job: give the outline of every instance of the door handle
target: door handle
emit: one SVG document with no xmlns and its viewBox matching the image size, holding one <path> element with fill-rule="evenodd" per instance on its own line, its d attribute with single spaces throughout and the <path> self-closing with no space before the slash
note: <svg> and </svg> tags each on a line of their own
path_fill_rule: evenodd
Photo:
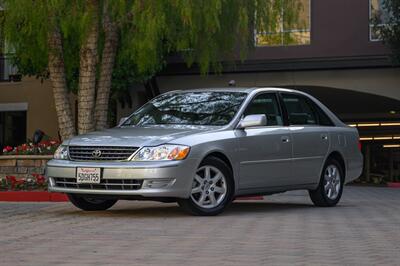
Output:
<svg viewBox="0 0 400 266">
<path fill-rule="evenodd" d="M 324 134 L 321 135 L 322 140 L 328 140 L 328 136 Z"/>
<path fill-rule="evenodd" d="M 290 142 L 290 141 L 289 137 L 285 136 L 282 136 L 281 139 L 282 142 L 286 143 Z"/>
</svg>

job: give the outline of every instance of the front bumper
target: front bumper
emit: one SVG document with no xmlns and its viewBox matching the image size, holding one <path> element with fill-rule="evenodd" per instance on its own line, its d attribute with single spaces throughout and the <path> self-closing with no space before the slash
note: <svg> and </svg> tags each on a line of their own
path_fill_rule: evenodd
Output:
<svg viewBox="0 0 400 266">
<path fill-rule="evenodd" d="M 46 170 L 46 176 L 49 182 L 49 191 L 55 192 L 104 195 L 121 196 L 137 196 L 153 198 L 162 197 L 185 198 L 189 197 L 193 180 L 198 164 L 197 160 L 188 158 L 182 161 L 150 162 L 82 162 L 63 160 L 52 160 L 47 163 Z M 76 185 L 76 167 L 92 167 L 101 168 L 102 172 L 101 181 L 102 185 Z M 140 184 L 133 189 L 133 183 Z M 115 183 L 121 183 L 120 185 Z"/>
</svg>

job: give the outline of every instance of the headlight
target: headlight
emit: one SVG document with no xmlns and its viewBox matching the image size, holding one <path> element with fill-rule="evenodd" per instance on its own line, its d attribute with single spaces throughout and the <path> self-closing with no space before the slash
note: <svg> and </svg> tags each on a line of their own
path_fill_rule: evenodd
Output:
<svg viewBox="0 0 400 266">
<path fill-rule="evenodd" d="M 154 147 L 144 147 L 140 149 L 138 153 L 134 156 L 133 161 L 155 161 L 176 160 L 182 160 L 186 158 L 190 150 L 190 147 L 182 145 L 161 145 Z"/>
<path fill-rule="evenodd" d="M 54 157 L 52 158 L 62 160 L 67 160 L 68 158 L 68 147 L 63 145 L 60 145 L 56 150 L 54 154 Z"/>
</svg>

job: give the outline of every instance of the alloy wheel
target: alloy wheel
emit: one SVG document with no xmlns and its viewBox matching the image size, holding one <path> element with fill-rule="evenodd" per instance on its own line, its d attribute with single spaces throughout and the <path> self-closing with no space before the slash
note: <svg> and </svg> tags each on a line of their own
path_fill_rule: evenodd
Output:
<svg viewBox="0 0 400 266">
<path fill-rule="evenodd" d="M 328 165 L 325 170 L 324 177 L 324 190 L 327 197 L 331 200 L 335 200 L 338 196 L 340 192 L 341 188 L 341 178 L 339 169 L 334 165 Z"/>
<path fill-rule="evenodd" d="M 192 201 L 199 207 L 208 209 L 217 207 L 224 199 L 227 194 L 227 185 L 226 178 L 220 170 L 215 167 L 208 165 L 206 165 L 199 168 L 196 173 L 193 183 L 192 187 L 191 196 Z"/>
</svg>

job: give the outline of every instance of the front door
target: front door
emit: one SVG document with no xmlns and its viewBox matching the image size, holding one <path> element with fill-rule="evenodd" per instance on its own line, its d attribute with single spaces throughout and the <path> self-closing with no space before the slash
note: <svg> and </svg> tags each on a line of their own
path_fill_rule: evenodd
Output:
<svg viewBox="0 0 400 266">
<path fill-rule="evenodd" d="M 287 185 L 292 173 L 291 162 L 292 142 L 290 132 L 288 128 L 283 126 L 283 119 L 277 98 L 276 93 L 263 93 L 256 95 L 244 112 L 244 116 L 252 114 L 265 114 L 267 118 L 267 125 L 260 127 L 252 127 L 235 131 L 239 143 L 240 173 L 239 188 L 244 189 L 273 187 Z"/>
</svg>

